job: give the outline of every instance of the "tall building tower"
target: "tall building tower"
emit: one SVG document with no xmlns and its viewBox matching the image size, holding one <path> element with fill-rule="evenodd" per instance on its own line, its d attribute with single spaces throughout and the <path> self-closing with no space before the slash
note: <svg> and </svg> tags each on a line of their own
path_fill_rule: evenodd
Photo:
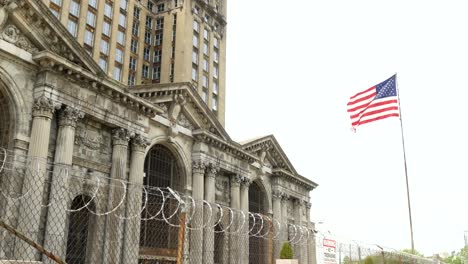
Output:
<svg viewBox="0 0 468 264">
<path fill-rule="evenodd" d="M 207 105 L 214 113 L 223 126 L 225 117 L 225 68 L 226 40 L 225 36 L 226 18 L 226 0 L 42 0 L 49 6 L 51 11 L 86 50 L 106 73 L 115 80 L 130 86 L 184 82 L 191 83 Z"/>
</svg>

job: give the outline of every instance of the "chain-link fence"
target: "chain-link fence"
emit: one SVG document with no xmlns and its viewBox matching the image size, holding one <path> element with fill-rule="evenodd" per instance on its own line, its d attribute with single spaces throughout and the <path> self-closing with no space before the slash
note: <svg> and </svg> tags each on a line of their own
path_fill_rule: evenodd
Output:
<svg viewBox="0 0 468 264">
<path fill-rule="evenodd" d="M 32 262 L 81 264 L 88 263 L 140 263 L 151 264 L 174 263 L 274 263 L 284 242 L 290 242 L 300 263 L 314 263 L 314 257 L 310 252 L 315 243 L 311 227 L 284 223 L 268 215 L 243 211 L 203 200 L 196 200 L 189 195 L 177 192 L 169 188 L 160 188 L 131 183 L 123 179 L 110 178 L 109 174 L 80 167 L 54 164 L 45 160 L 29 157 L 20 152 L 0 149 L 0 263 L 28 263 Z"/>
</svg>

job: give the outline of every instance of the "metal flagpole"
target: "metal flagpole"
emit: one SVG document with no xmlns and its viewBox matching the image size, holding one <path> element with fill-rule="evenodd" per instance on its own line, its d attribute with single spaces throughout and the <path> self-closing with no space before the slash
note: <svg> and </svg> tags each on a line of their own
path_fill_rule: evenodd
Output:
<svg viewBox="0 0 468 264">
<path fill-rule="evenodd" d="M 397 74 L 395 73 L 395 82 L 397 92 L 398 100 L 399 113 L 401 129 L 401 134 L 403 151 L 404 163 L 405 174 L 406 182 L 407 198 L 409 217 L 410 226 L 411 240 L 411 249 L 413 254 L 415 253 L 414 248 L 413 228 L 412 223 L 411 205 L 410 200 L 410 196 L 409 185 L 407 169 L 406 155 L 404 139 L 403 127 L 402 118 L 401 107 L 400 102 L 399 91 L 398 87 Z"/>
</svg>

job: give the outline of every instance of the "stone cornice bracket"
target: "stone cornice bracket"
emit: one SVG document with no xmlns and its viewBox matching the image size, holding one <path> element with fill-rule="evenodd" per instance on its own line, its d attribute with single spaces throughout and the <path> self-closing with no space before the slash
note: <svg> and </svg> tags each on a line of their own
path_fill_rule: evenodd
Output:
<svg viewBox="0 0 468 264">
<path fill-rule="evenodd" d="M 133 150 L 143 152 L 145 151 L 146 147 L 150 145 L 150 144 L 149 140 L 145 137 L 139 134 L 135 134 L 131 136 L 131 145 Z"/>
<path fill-rule="evenodd" d="M 74 128 L 76 127 L 77 123 L 78 120 L 84 117 L 84 113 L 78 109 L 70 106 L 67 106 L 61 110 L 59 114 L 59 126 L 70 126 Z"/>
<path fill-rule="evenodd" d="M 244 176 L 243 178 L 242 176 L 242 183 L 241 181 L 242 186 L 246 187 L 248 188 L 252 182 L 250 178 Z"/>
<path fill-rule="evenodd" d="M 130 135 L 127 129 L 121 128 L 116 128 L 112 130 L 112 136 L 113 140 L 112 141 L 113 145 L 121 145 L 128 146 L 128 143 L 130 139 Z"/>
<path fill-rule="evenodd" d="M 216 165 L 212 163 L 210 163 L 207 168 L 207 177 L 217 178 L 216 177 L 220 169 L 219 166 Z"/>
<path fill-rule="evenodd" d="M 205 162 L 201 160 L 197 160 L 192 162 L 192 173 L 204 174 L 206 167 L 206 166 Z"/>
<path fill-rule="evenodd" d="M 51 119 L 56 108 L 52 100 L 44 95 L 41 95 L 41 96 L 35 99 L 34 104 L 32 109 L 33 111 L 33 117 L 43 117 Z"/>
</svg>

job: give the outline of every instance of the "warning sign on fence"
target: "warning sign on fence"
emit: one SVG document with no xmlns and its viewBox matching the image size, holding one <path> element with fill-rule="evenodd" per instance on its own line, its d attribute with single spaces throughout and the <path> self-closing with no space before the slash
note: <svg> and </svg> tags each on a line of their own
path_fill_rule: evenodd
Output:
<svg viewBox="0 0 468 264">
<path fill-rule="evenodd" d="M 327 264 L 336 264 L 336 242 L 335 240 L 327 239 L 323 239 L 323 245 L 324 263 Z"/>
</svg>

